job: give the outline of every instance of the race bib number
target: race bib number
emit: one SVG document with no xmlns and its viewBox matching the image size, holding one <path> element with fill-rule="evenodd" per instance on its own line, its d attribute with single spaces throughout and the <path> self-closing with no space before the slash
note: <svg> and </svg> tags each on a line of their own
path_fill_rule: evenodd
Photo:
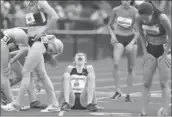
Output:
<svg viewBox="0 0 172 117">
<path fill-rule="evenodd" d="M 2 40 L 3 42 L 8 43 L 10 41 L 10 37 L 6 35 L 2 38 Z"/>
<path fill-rule="evenodd" d="M 44 43 L 48 43 L 48 38 L 45 34 L 45 36 L 41 37 L 41 42 Z"/>
<path fill-rule="evenodd" d="M 152 34 L 159 34 L 160 32 L 159 27 L 158 26 L 154 26 L 142 25 L 142 29 L 146 31 L 147 33 Z"/>
<path fill-rule="evenodd" d="M 119 17 L 117 19 L 117 24 L 125 28 L 129 28 L 132 24 L 132 19 L 129 18 Z"/>
<path fill-rule="evenodd" d="M 34 24 L 35 23 L 35 19 L 33 13 L 30 13 L 26 14 L 26 23 L 29 24 Z"/>
<path fill-rule="evenodd" d="M 86 77 L 84 76 L 76 75 L 72 75 L 71 83 L 72 89 L 74 93 L 81 93 L 85 87 L 86 81 Z"/>
</svg>

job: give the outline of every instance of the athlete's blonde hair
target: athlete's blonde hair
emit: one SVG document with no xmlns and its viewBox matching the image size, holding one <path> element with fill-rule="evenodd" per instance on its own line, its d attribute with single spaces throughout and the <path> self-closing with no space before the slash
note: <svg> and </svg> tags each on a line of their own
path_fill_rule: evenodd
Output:
<svg viewBox="0 0 172 117">
<path fill-rule="evenodd" d="M 54 44 L 54 46 L 56 50 L 56 54 L 53 56 L 55 57 L 61 54 L 62 54 L 64 47 L 64 46 L 61 40 L 57 39 L 54 35 L 47 35 L 48 41 L 48 43 L 50 43 Z"/>
</svg>

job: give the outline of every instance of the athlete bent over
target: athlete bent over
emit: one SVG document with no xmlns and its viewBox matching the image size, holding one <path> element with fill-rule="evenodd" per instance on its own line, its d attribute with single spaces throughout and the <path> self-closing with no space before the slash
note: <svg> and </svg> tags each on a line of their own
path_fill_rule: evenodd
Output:
<svg viewBox="0 0 172 117">
<path fill-rule="evenodd" d="M 155 72 L 156 68 L 158 68 L 159 72 L 160 79 L 160 84 L 162 91 L 162 107 L 158 112 L 158 116 L 163 116 L 167 115 L 170 101 L 170 91 L 168 81 L 171 77 L 171 55 L 168 55 L 169 50 L 171 47 L 171 24 L 168 18 L 165 14 L 155 7 L 153 3 L 150 0 L 149 2 L 145 2 L 139 5 L 138 9 L 139 13 L 136 19 L 137 25 L 140 35 L 140 39 L 142 46 L 144 55 L 143 74 L 143 78 L 144 86 L 142 94 L 143 102 L 142 106 L 141 115 L 143 116 L 147 114 L 148 103 L 150 90 L 152 84 L 153 76 Z M 166 44 L 166 48 L 163 47 L 164 44 Z"/>
<path fill-rule="evenodd" d="M 1 94 L 3 94 L 1 98 L 1 100 L 3 100 L 4 103 L 3 104 L 7 104 L 7 103 L 10 103 L 14 101 L 13 96 L 12 96 L 11 88 L 10 85 L 14 85 L 14 82 L 11 82 L 10 84 L 9 79 L 10 81 L 15 81 L 15 84 L 21 81 L 22 78 L 22 67 L 21 64 L 19 63 L 18 58 L 25 57 L 27 55 L 28 48 L 28 37 L 27 37 L 27 34 L 21 29 L 20 28 L 12 28 L 12 29 L 7 29 L 7 30 L 1 31 L 1 36 L 3 37 L 1 38 Z M 46 107 L 46 105 L 39 103 L 41 102 L 36 100 L 36 96 L 34 91 L 34 80 L 31 78 L 31 84 L 29 88 L 27 91 L 29 95 L 29 99 L 30 99 L 30 106 L 31 108 L 45 108 Z M 19 50 L 15 51 L 17 49 L 14 46 L 11 46 L 11 45 L 14 45 L 19 47 Z M 11 56 L 12 54 L 11 53 L 15 53 L 15 54 L 13 54 L 13 57 Z M 10 51 L 13 51 L 10 53 Z M 10 64 L 10 62 L 13 62 Z"/>
</svg>

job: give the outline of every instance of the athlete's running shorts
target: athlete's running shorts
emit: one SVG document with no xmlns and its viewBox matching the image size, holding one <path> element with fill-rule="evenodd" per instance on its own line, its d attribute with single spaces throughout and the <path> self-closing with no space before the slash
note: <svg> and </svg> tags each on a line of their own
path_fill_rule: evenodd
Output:
<svg viewBox="0 0 172 117">
<path fill-rule="evenodd" d="M 164 51 L 164 49 L 163 44 L 159 45 L 153 45 L 149 43 L 148 42 L 147 48 L 147 52 L 152 55 L 156 58 L 159 58 L 161 55 L 162 57 L 162 55 Z"/>
<path fill-rule="evenodd" d="M 123 36 L 116 34 L 116 37 L 119 43 L 123 44 L 125 48 L 131 41 L 132 41 L 135 35 L 134 34 L 127 36 Z"/>
<path fill-rule="evenodd" d="M 80 101 L 80 97 L 81 93 L 75 93 L 75 103 L 73 107 L 71 108 L 73 109 L 77 109 L 82 110 L 87 109 L 81 105 Z"/>
</svg>

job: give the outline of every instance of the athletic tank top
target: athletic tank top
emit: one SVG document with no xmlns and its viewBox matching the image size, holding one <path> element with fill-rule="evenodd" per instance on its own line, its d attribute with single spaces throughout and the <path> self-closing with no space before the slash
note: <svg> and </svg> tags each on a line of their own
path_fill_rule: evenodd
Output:
<svg viewBox="0 0 172 117">
<path fill-rule="evenodd" d="M 4 37 L 1 39 L 8 44 L 11 43 L 15 43 L 17 45 L 25 45 L 29 43 L 27 43 L 28 41 L 28 37 L 26 32 L 21 28 L 13 28 L 9 29 L 3 30 Z"/>
<path fill-rule="evenodd" d="M 85 88 L 86 82 L 86 78 L 88 74 L 88 72 L 86 68 L 83 68 L 82 72 L 80 73 L 78 73 L 76 67 L 74 67 L 71 71 L 70 76 L 71 74 L 71 83 L 72 89 L 74 93 L 82 93 L 83 89 Z"/>
<path fill-rule="evenodd" d="M 30 2 L 25 12 L 26 12 L 25 18 L 26 20 L 26 24 L 29 26 L 41 26 L 46 25 L 47 21 L 47 15 L 43 10 L 39 8 L 38 3 L 39 0 L 31 2 Z"/>
<path fill-rule="evenodd" d="M 125 35 L 123 36 L 128 35 L 130 35 L 134 33 L 134 26 L 135 20 L 135 16 L 137 13 L 137 9 L 135 7 L 131 6 L 129 7 L 131 8 L 126 9 L 121 5 L 117 7 L 116 7 L 114 11 L 115 13 L 115 32 L 120 35 Z"/>
<path fill-rule="evenodd" d="M 160 21 L 159 16 L 163 13 L 161 11 L 157 10 L 155 10 L 155 11 L 152 18 L 151 22 L 147 23 L 142 21 L 142 29 L 148 34 L 146 35 L 157 37 L 166 35 L 165 29 L 163 27 L 160 23 Z"/>
<path fill-rule="evenodd" d="M 40 8 L 39 3 L 39 2 L 43 2 L 45 1 L 36 0 L 38 1 L 33 1 L 30 3 L 34 3 L 29 5 L 29 4 L 28 2 L 28 6 L 26 10 L 26 23 L 28 26 L 28 36 L 30 37 L 34 37 L 35 35 L 40 33 L 41 32 L 42 34 L 42 31 L 46 25 L 48 20 L 48 16 L 44 11 L 44 9 Z"/>
<path fill-rule="evenodd" d="M 5 30 L 1 30 L 1 42 L 3 42 L 7 44 L 9 44 L 11 40 L 12 36 L 9 34 L 8 33 L 9 29 Z"/>
<path fill-rule="evenodd" d="M 14 29 L 7 29 L 2 31 L 2 36 L 4 37 L 1 38 L 1 42 L 5 42 L 8 46 L 8 44 L 14 42 L 12 43 L 16 42 L 16 39 L 14 33 L 17 31 Z M 18 29 L 18 31 L 19 31 L 19 30 Z"/>
</svg>

